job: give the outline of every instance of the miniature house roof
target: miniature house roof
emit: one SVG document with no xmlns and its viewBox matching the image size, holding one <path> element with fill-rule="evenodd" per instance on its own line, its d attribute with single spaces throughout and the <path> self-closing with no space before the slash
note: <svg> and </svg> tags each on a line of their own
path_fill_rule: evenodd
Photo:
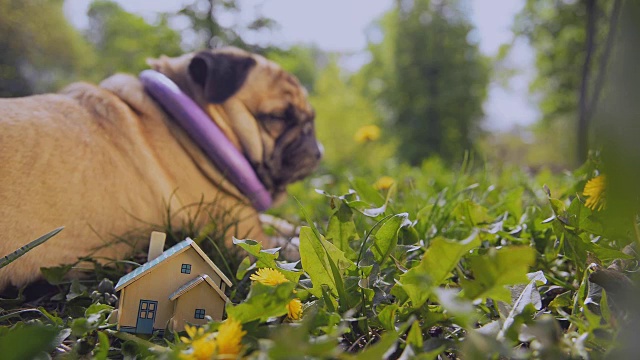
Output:
<svg viewBox="0 0 640 360">
<path fill-rule="evenodd" d="M 207 274 L 203 274 L 182 286 L 169 296 L 169 300 L 173 301 L 198 285 L 204 282 L 207 284 L 217 292 L 225 302 L 229 300 L 222 290 L 213 282 L 213 281 Z"/>
<path fill-rule="evenodd" d="M 193 248 L 202 258 L 227 285 L 228 286 L 232 286 L 231 282 L 213 262 L 209 258 L 192 239 L 188 238 L 180 242 L 163 252 L 161 255 L 139 267 L 130 273 L 120 278 L 116 286 L 116 292 L 150 272 L 155 267 L 159 264 L 191 248 Z"/>
</svg>

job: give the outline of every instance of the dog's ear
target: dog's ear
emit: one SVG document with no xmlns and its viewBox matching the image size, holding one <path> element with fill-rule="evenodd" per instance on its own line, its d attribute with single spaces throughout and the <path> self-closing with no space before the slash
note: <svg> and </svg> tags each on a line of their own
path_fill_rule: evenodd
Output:
<svg viewBox="0 0 640 360">
<path fill-rule="evenodd" d="M 207 51 L 203 51 L 196 54 L 191 61 L 188 67 L 189 75 L 194 82 L 202 87 L 204 92 L 205 98 L 212 103 L 222 103 L 237 92 L 243 84 L 251 68 L 256 65 L 256 60 L 248 56 L 225 53 L 215 53 Z"/>
</svg>

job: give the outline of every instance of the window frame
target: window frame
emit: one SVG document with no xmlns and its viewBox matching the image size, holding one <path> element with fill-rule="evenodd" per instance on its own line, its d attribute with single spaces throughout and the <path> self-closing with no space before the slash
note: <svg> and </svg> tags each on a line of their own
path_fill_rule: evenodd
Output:
<svg viewBox="0 0 640 360">
<path fill-rule="evenodd" d="M 184 274 L 191 274 L 191 270 L 192 268 L 191 264 L 185 263 L 184 262 L 181 266 L 181 273 Z"/>
<path fill-rule="evenodd" d="M 205 309 L 196 308 L 194 314 L 194 318 L 197 319 L 205 319 L 206 313 Z M 200 316 L 202 317 L 199 317 Z"/>
</svg>

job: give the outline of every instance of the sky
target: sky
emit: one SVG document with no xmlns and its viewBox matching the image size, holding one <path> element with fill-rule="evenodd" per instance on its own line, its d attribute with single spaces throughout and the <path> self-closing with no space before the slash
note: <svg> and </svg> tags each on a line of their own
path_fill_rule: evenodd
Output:
<svg viewBox="0 0 640 360">
<path fill-rule="evenodd" d="M 259 14 L 274 19 L 280 26 L 272 32 L 265 32 L 247 40 L 262 43 L 284 46 L 300 43 L 314 44 L 323 50 L 340 52 L 347 54 L 341 64 L 348 70 L 354 70 L 367 61 L 366 46 L 366 30 L 375 19 L 391 8 L 394 0 L 241 0 L 242 13 L 234 17 L 221 18 L 221 22 L 231 23 L 250 19 Z M 490 86 L 488 98 L 484 105 L 485 112 L 484 129 L 491 131 L 507 131 L 516 125 L 529 125 L 539 117 L 535 103 L 528 94 L 528 84 L 534 75 L 533 50 L 520 40 L 507 60 L 508 66 L 518 68 L 518 72 L 509 82 L 506 87 L 493 80 Z M 514 15 L 524 6 L 524 0 L 469 0 L 471 21 L 476 26 L 480 49 L 485 55 L 494 56 L 501 45 L 512 40 L 511 26 Z M 115 0 L 127 11 L 139 14 L 148 19 L 153 19 L 158 12 L 176 12 L 185 0 L 168 1 L 164 0 Z M 87 28 L 86 10 L 90 1 L 84 0 L 66 0 L 65 5 L 65 14 L 77 28 Z"/>
</svg>

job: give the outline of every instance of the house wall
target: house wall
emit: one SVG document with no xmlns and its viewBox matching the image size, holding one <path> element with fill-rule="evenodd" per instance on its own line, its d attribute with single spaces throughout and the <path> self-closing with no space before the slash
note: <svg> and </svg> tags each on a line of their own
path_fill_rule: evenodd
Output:
<svg viewBox="0 0 640 360">
<path fill-rule="evenodd" d="M 158 308 L 154 324 L 154 329 L 165 329 L 169 320 L 173 314 L 173 303 L 169 300 L 169 296 L 180 287 L 202 274 L 206 274 L 219 286 L 222 280 L 215 272 L 196 252 L 192 247 L 185 251 L 168 259 L 157 265 L 153 269 L 124 288 L 121 293 L 126 294 L 121 301 L 119 320 L 119 327 L 136 327 L 139 303 L 141 299 L 158 301 Z M 182 264 L 191 264 L 191 274 L 181 273 Z"/>
<path fill-rule="evenodd" d="M 175 312 L 172 321 L 173 329 L 177 331 L 182 331 L 185 324 L 199 325 L 203 325 L 208 321 L 205 319 L 195 319 L 195 309 L 205 309 L 205 315 L 211 316 L 215 320 L 222 320 L 225 305 L 224 301 L 206 282 L 202 282 L 192 289 L 175 300 Z"/>
</svg>

